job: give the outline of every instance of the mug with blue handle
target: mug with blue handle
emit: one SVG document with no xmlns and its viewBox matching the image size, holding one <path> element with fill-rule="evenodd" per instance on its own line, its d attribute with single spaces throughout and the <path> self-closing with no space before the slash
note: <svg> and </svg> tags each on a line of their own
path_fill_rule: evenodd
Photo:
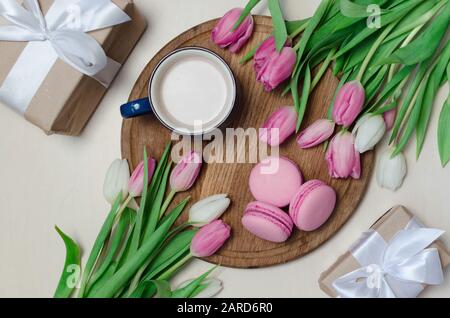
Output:
<svg viewBox="0 0 450 318">
<path fill-rule="evenodd" d="M 222 58 L 210 50 L 200 47 L 186 47 L 175 50 L 164 57 L 157 65 L 153 71 L 148 84 L 148 97 L 139 99 L 126 103 L 120 107 L 122 118 L 131 118 L 152 113 L 167 128 L 177 133 L 185 135 L 197 135 L 206 134 L 222 126 L 230 116 L 237 100 L 237 87 L 236 80 L 230 68 Z"/>
</svg>

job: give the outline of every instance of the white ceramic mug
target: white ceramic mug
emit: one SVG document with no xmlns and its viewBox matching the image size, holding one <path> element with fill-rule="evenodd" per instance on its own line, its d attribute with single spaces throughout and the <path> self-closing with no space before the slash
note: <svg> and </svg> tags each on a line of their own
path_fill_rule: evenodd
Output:
<svg viewBox="0 0 450 318">
<path fill-rule="evenodd" d="M 124 118 L 128 118 L 153 113 L 164 126 L 180 134 L 194 135 L 205 134 L 223 125 L 229 117 L 237 101 L 237 85 L 236 80 L 230 68 L 222 58 L 210 50 L 200 47 L 186 47 L 175 50 L 162 58 L 153 71 L 148 84 L 148 97 L 129 102 L 121 106 L 121 113 Z"/>
</svg>

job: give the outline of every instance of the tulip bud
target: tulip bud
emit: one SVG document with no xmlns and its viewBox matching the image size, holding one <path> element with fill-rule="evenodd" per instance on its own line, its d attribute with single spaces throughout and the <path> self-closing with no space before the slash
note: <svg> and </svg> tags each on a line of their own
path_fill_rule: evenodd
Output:
<svg viewBox="0 0 450 318">
<path fill-rule="evenodd" d="M 264 64 L 258 72 L 257 71 L 256 77 L 257 81 L 263 83 L 266 91 L 271 91 L 291 76 L 293 70 L 296 63 L 296 53 L 294 49 L 290 47 L 284 47 L 280 53 L 276 52 L 272 53 L 266 60 Z"/>
<path fill-rule="evenodd" d="M 399 188 L 402 184 L 407 172 L 406 159 L 402 153 L 397 154 L 395 157 L 391 158 L 392 151 L 387 149 L 380 157 L 377 165 L 376 174 L 377 181 L 380 186 L 394 191 Z"/>
<path fill-rule="evenodd" d="M 130 194 L 131 197 L 136 197 L 141 195 L 143 190 L 144 184 L 144 163 L 143 161 L 138 164 L 138 165 L 133 172 L 129 181 L 128 186 L 128 190 Z M 155 169 L 156 163 L 154 159 L 150 158 L 148 160 L 148 182 L 149 184 L 151 180 Z"/>
<path fill-rule="evenodd" d="M 326 119 L 319 119 L 312 124 L 301 132 L 300 133 L 297 138 L 297 142 L 300 148 L 304 149 L 313 147 L 323 142 L 333 135 L 335 123 L 330 120 Z"/>
<path fill-rule="evenodd" d="M 216 220 L 201 228 L 195 235 L 192 240 L 190 250 L 192 255 L 196 257 L 208 257 L 212 255 L 222 247 L 225 242 L 230 236 L 230 226 L 226 224 L 221 220 Z"/>
<path fill-rule="evenodd" d="M 222 281 L 216 278 L 206 278 L 200 285 L 196 290 L 191 297 L 196 298 L 211 298 L 218 294 L 223 288 L 223 284 Z M 181 289 L 185 287 L 194 281 L 194 279 L 190 279 L 180 284 L 176 289 Z"/>
<path fill-rule="evenodd" d="M 265 40 L 262 43 L 257 49 L 253 57 L 254 63 L 254 69 L 257 74 L 261 69 L 273 53 L 276 53 L 276 47 L 275 40 L 274 36 L 270 36 Z M 292 43 L 293 42 L 289 39 L 288 39 L 285 44 L 286 47 L 291 47 Z"/>
<path fill-rule="evenodd" d="M 338 125 L 342 125 L 348 127 L 352 124 L 361 111 L 365 101 L 365 92 L 364 88 L 359 81 L 353 81 L 343 85 L 339 91 L 336 97 L 333 109 L 333 119 Z"/>
<path fill-rule="evenodd" d="M 279 145 L 285 141 L 289 136 L 295 132 L 297 119 L 297 114 L 294 107 L 290 106 L 281 107 L 271 114 L 262 127 L 260 131 L 259 137 L 261 141 L 266 143 L 269 145 L 274 147 Z M 277 130 L 273 136 L 273 130 Z"/>
<path fill-rule="evenodd" d="M 209 223 L 214 220 L 218 219 L 226 210 L 230 204 L 230 200 L 227 196 L 227 194 L 216 194 L 203 199 L 194 204 L 190 209 L 189 214 L 189 222 L 194 223 L 193 226 L 201 227 L 202 226 Z"/>
<path fill-rule="evenodd" d="M 384 135 L 386 131 L 386 126 L 382 116 L 380 115 L 374 115 L 368 114 L 359 119 L 354 128 L 353 133 L 356 137 L 355 138 L 355 148 L 359 153 L 363 153 L 371 149 L 381 140 Z"/>
<path fill-rule="evenodd" d="M 170 183 L 172 191 L 177 192 L 185 191 L 192 187 L 199 174 L 201 168 L 202 162 L 201 156 L 197 152 L 191 151 L 183 157 L 173 170 L 170 177 Z"/>
<path fill-rule="evenodd" d="M 383 113 L 383 118 L 385 122 L 386 128 L 387 131 L 391 130 L 395 122 L 396 117 L 397 113 L 397 109 L 395 108 Z"/>
<path fill-rule="evenodd" d="M 130 176 L 129 168 L 127 160 L 115 159 L 111 164 L 109 168 L 105 177 L 103 189 L 104 197 L 109 203 L 113 204 L 120 192 L 122 194 L 121 201 L 122 201 L 127 197 L 128 193 L 128 183 Z"/>
<path fill-rule="evenodd" d="M 359 179 L 361 171 L 360 166 L 360 155 L 354 146 L 354 138 L 351 133 L 344 131 L 335 135 L 331 141 L 326 154 L 326 158 L 328 165 L 329 175 L 334 178 L 347 178 L 351 176 L 355 179 Z"/>
<path fill-rule="evenodd" d="M 238 51 L 249 39 L 252 34 L 254 24 L 252 15 L 247 16 L 238 27 L 234 30 L 232 30 L 234 25 L 238 20 L 243 10 L 244 9 L 238 8 L 234 8 L 229 11 L 222 17 L 214 28 L 211 33 L 211 37 L 212 41 L 220 47 L 223 48 L 229 47 L 230 52 L 234 53 Z"/>
</svg>

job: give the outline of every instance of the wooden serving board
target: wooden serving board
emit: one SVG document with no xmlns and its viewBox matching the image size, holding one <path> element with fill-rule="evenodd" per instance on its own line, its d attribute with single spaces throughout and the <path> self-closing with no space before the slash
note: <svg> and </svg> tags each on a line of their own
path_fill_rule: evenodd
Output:
<svg viewBox="0 0 450 318">
<path fill-rule="evenodd" d="M 362 175 L 360 180 L 341 180 L 333 179 L 328 176 L 327 168 L 322 145 L 308 150 L 299 149 L 293 136 L 280 147 L 280 154 L 286 156 L 297 163 L 301 170 L 305 179 L 321 179 L 333 187 L 338 194 L 338 202 L 332 217 L 318 230 L 307 233 L 295 229 L 290 239 L 282 244 L 268 242 L 255 237 L 244 229 L 241 224 L 241 218 L 246 205 L 254 200 L 248 188 L 248 176 L 254 164 L 248 163 L 238 163 L 228 164 L 220 163 L 204 164 L 199 178 L 189 193 L 192 198 L 191 203 L 213 194 L 228 193 L 232 203 L 222 219 L 232 227 L 232 237 L 218 253 L 206 260 L 224 266 L 246 268 L 267 266 L 286 262 L 306 254 L 322 244 L 338 231 L 354 212 L 365 191 L 373 167 L 374 155 L 371 151 L 362 157 Z M 265 92 L 262 85 L 256 82 L 251 62 L 240 66 L 239 61 L 248 49 L 253 47 L 272 32 L 271 18 L 256 15 L 254 34 L 250 42 L 240 54 L 234 55 L 225 50 L 218 48 L 210 39 L 210 32 L 218 20 L 208 21 L 190 29 L 172 40 L 157 53 L 145 68 L 135 84 L 130 96 L 130 100 L 146 97 L 148 82 L 153 69 L 160 59 L 177 48 L 189 46 L 199 46 L 207 48 L 217 53 L 229 64 L 237 79 L 241 92 L 238 104 L 230 126 L 247 128 L 252 127 L 259 128 L 270 114 L 280 105 L 292 105 L 291 96 L 281 97 L 281 88 L 271 93 Z M 166 144 L 171 138 L 171 132 L 160 124 L 153 115 L 123 120 L 122 135 L 122 157 L 128 159 L 132 169 L 142 160 L 143 147 L 146 147 L 150 155 L 159 159 Z M 329 70 L 311 96 L 303 126 L 305 127 L 317 119 L 326 117 L 327 109 L 332 100 L 338 81 Z M 172 206 L 185 197 L 188 193 L 180 193 L 175 197 Z M 189 205 L 183 216 L 185 221 Z"/>
</svg>

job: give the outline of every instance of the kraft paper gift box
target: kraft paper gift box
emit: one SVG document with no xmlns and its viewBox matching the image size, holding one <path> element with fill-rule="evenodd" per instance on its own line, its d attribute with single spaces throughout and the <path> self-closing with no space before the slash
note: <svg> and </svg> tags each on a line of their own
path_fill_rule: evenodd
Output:
<svg viewBox="0 0 450 318">
<path fill-rule="evenodd" d="M 388 243 L 399 231 L 403 229 L 413 220 L 414 220 L 421 224 L 419 220 L 403 206 L 396 206 L 391 209 L 373 224 L 370 229 L 376 232 Z M 333 284 L 337 279 L 362 267 L 360 265 L 350 250 L 341 255 L 338 259 L 331 267 L 321 274 L 319 281 L 320 288 L 327 294 L 332 297 L 338 297 L 338 294 Z M 439 254 L 440 264 L 443 269 L 450 263 L 450 254 L 444 243 L 440 240 L 435 240 L 428 248 L 436 248 Z M 416 296 L 425 289 L 428 285 L 424 284 L 420 284 L 421 288 L 418 292 Z M 397 297 L 404 297 L 401 295 L 397 295 Z"/>
<path fill-rule="evenodd" d="M 70 135 L 79 135 L 96 109 L 107 90 L 107 88 L 97 80 L 82 73 L 74 68 L 64 61 L 58 58 L 49 71 L 25 108 L 19 112 L 29 121 L 42 129 L 48 134 L 54 133 Z M 110 78 L 114 78 L 118 69 L 124 63 L 145 30 L 147 25 L 145 20 L 140 14 L 131 0 L 111 0 L 114 4 L 129 16 L 132 20 L 114 26 L 96 30 L 86 33 L 95 39 L 102 47 L 108 57 L 116 62 L 114 73 Z M 30 42 L 0 41 L 0 87 L 2 86 L 6 78 L 26 47 Z M 45 15 L 55 2 L 64 0 L 39 0 L 41 11 Z M 11 24 L 0 16 L 0 25 Z M 29 73 L 33 72 L 36 65 L 29 65 Z M 5 101 L 0 99 L 0 104 L 9 104 Z M 22 94 L 18 90 L 15 94 Z"/>
</svg>

